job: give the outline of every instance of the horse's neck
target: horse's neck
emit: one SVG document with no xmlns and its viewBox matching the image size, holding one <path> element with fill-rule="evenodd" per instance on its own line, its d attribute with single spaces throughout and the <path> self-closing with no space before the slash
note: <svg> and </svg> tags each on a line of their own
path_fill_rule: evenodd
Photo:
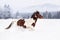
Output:
<svg viewBox="0 0 60 40">
<path fill-rule="evenodd" d="M 35 21 L 36 24 L 37 20 L 38 19 L 36 19 L 30 18 Z"/>
</svg>

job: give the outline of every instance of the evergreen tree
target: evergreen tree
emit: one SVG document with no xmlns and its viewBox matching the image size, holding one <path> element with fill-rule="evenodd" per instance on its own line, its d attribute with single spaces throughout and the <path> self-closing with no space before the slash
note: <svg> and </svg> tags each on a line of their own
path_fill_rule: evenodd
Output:
<svg viewBox="0 0 60 40">
<path fill-rule="evenodd" d="M 48 15 L 49 20 L 50 19 L 51 19 L 52 16 L 50 12 Z"/>
<path fill-rule="evenodd" d="M 11 13 L 10 6 L 8 5 L 4 5 L 4 11 L 3 15 L 5 19 L 11 18 Z"/>
</svg>

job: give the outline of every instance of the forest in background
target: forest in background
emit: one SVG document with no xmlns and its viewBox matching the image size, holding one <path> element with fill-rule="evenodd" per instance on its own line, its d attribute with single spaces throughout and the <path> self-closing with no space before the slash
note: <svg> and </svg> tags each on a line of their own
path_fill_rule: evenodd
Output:
<svg viewBox="0 0 60 40">
<path fill-rule="evenodd" d="M 7 19 L 11 18 L 11 19 L 24 18 L 28 18 L 26 19 L 30 18 L 33 13 L 21 13 L 18 11 L 15 13 L 13 13 L 13 12 L 9 5 L 4 5 L 4 8 L 2 10 L 0 7 L 0 19 Z M 43 19 L 60 19 L 60 11 L 50 12 L 48 12 L 48 10 L 44 12 L 40 12 L 39 10 L 40 14 L 45 18 Z M 37 9 L 37 11 L 38 11 L 38 10 Z"/>
</svg>

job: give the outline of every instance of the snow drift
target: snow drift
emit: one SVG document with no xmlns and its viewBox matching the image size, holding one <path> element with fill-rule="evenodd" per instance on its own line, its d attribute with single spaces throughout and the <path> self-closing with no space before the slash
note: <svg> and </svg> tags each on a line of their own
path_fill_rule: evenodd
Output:
<svg viewBox="0 0 60 40">
<path fill-rule="evenodd" d="M 36 25 L 34 29 L 36 29 L 34 31 L 30 30 L 30 31 L 26 29 L 21 28 L 16 26 L 16 22 L 13 24 L 11 28 L 7 30 L 5 28 L 12 22 L 10 21 L 15 21 L 13 20 L 17 21 L 17 19 L 0 19 L 0 40 L 60 40 L 59 36 L 60 38 L 60 19 L 38 19 Z"/>
</svg>

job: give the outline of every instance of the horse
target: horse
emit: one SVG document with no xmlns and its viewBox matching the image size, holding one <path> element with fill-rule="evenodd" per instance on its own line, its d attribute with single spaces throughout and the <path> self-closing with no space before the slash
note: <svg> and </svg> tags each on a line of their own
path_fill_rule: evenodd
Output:
<svg viewBox="0 0 60 40">
<path fill-rule="evenodd" d="M 26 29 L 27 28 L 34 28 L 36 24 L 38 17 L 40 19 L 44 17 L 37 11 L 32 14 L 31 18 L 27 19 L 19 19 L 16 24 L 18 24 L 16 25 L 22 27 Z M 8 29 L 12 26 L 13 22 L 11 22 L 11 24 L 5 29 Z"/>
</svg>

